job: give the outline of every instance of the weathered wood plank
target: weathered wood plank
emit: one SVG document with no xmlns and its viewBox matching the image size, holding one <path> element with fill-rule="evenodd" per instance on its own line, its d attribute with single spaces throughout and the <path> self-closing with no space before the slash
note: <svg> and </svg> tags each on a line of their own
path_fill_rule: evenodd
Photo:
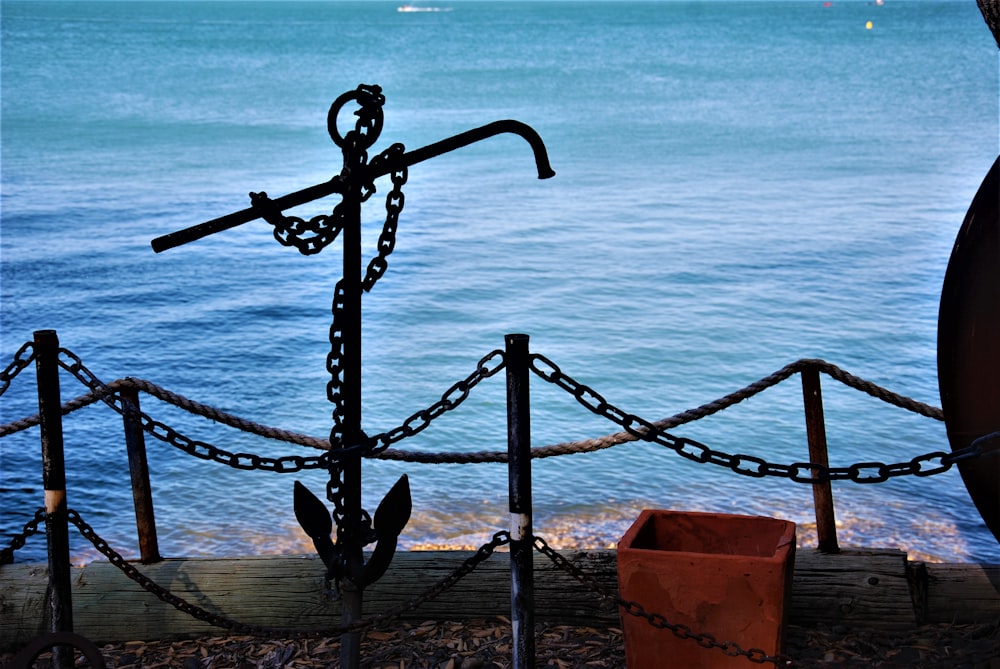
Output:
<svg viewBox="0 0 1000 669">
<path fill-rule="evenodd" d="M 845 549 L 833 556 L 806 549 L 799 549 L 797 556 L 789 619 L 799 625 L 821 627 L 837 624 L 862 624 L 887 629 L 911 628 L 916 622 L 908 576 L 906 552 L 895 550 Z"/>
<path fill-rule="evenodd" d="M 923 566 L 926 570 L 926 602 L 923 614 L 924 620 L 929 623 L 973 623 L 1000 620 L 1000 565 L 965 564 L 961 565 L 929 563 Z"/>
<path fill-rule="evenodd" d="M 808 627 L 844 624 L 894 630 L 928 620 L 977 622 L 1000 619 L 1000 568 L 971 565 L 930 565 L 924 611 L 915 611 L 905 554 L 900 551 L 846 549 L 839 555 L 825 555 L 807 548 L 797 551 L 788 622 Z M 322 628 L 339 622 L 339 603 L 326 601 L 321 594 L 323 566 L 314 556 L 278 556 L 232 559 L 172 559 L 139 568 L 147 576 L 189 602 L 246 623 L 290 628 Z M 220 629 L 191 618 L 146 592 L 106 561 L 72 570 L 75 630 L 98 642 L 186 637 L 223 633 Z M 451 589 L 402 617 L 409 620 L 456 620 L 509 614 L 509 557 L 501 551 Z M 44 601 L 47 582 L 45 565 L 14 565 L 0 566 L 0 649 L 20 645 L 46 630 Z M 619 625 L 618 612 L 541 555 L 535 555 L 536 619 L 566 624 Z M 470 555 L 464 551 L 400 552 L 384 578 L 366 590 L 365 615 L 375 614 L 405 603 L 448 575 Z M 564 551 L 564 555 L 610 590 L 617 590 L 615 551 Z"/>
</svg>

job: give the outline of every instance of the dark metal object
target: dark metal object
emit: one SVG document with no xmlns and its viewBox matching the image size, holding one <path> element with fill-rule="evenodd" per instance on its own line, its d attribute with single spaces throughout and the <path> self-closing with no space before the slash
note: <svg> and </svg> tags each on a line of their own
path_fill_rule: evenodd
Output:
<svg viewBox="0 0 1000 669">
<path fill-rule="evenodd" d="M 511 614 L 513 647 L 512 666 L 516 669 L 528 669 L 533 666 L 535 653 L 534 622 L 533 535 L 532 509 L 529 371 L 528 334 L 510 334 L 505 337 L 506 344 L 509 501 L 511 532 L 510 556 L 511 564 Z"/>
<path fill-rule="evenodd" d="M 538 134 L 529 126 L 519 121 L 507 119 L 498 121 L 470 130 L 402 155 L 395 163 L 382 165 L 378 170 L 369 169 L 363 177 L 369 182 L 394 170 L 413 165 L 502 133 L 510 133 L 519 135 L 529 142 L 534 152 L 539 179 L 545 179 L 556 175 L 550 165 L 544 145 Z M 252 207 L 156 238 L 151 243 L 153 250 L 158 253 L 252 221 L 262 217 L 259 210 Z M 342 194 L 346 188 L 343 175 L 338 175 L 329 181 L 294 192 L 273 200 L 278 209 L 285 210 L 334 194 Z"/>
<path fill-rule="evenodd" d="M 825 467 L 829 466 L 821 386 L 818 368 L 809 367 L 802 370 L 801 377 L 810 461 Z M 839 548 L 837 536 L 832 488 L 831 482 L 827 480 L 813 484 L 814 505 L 817 524 L 818 547 L 820 551 L 828 553 L 839 553 Z"/>
<path fill-rule="evenodd" d="M 65 468 L 59 375 L 59 347 L 58 336 L 54 330 L 41 330 L 34 333 L 41 439 L 48 551 L 49 582 L 48 595 L 51 632 L 73 632 L 73 627 Z M 60 669 L 67 669 L 73 665 L 73 655 L 58 645 L 53 651 L 53 664 Z"/>
<path fill-rule="evenodd" d="M 938 375 L 942 406 L 949 439 L 953 452 L 966 448 L 981 436 L 1000 430 L 1000 157 L 992 166 L 973 199 L 956 239 L 943 283 L 938 322 Z M 987 526 L 1000 542 L 1000 458 L 993 457 L 960 463 L 959 470 L 970 495 Z"/>
<path fill-rule="evenodd" d="M 46 633 L 34 639 L 30 642 L 17 654 L 9 665 L 10 669 L 29 669 L 34 666 L 34 662 L 42 653 L 51 648 L 54 661 L 57 654 L 68 654 L 71 662 L 68 666 L 74 666 L 72 652 L 66 652 L 72 649 L 80 650 L 92 669 L 105 669 L 106 665 L 102 654 L 95 644 L 81 635 L 66 631 Z"/>
<path fill-rule="evenodd" d="M 330 436 L 328 499 L 333 502 L 332 523 L 326 519 L 326 507 L 300 484 L 295 488 L 296 516 L 315 544 L 342 596 L 342 622 L 348 624 L 361 620 L 363 588 L 384 573 L 394 553 L 398 535 L 410 515 L 409 485 L 403 476 L 379 506 L 374 524 L 361 505 L 361 458 L 374 452 L 375 446 L 362 429 L 361 326 L 361 297 L 383 274 L 395 240 L 395 228 L 403 201 L 401 186 L 406 181 L 407 167 L 501 133 L 514 133 L 524 138 L 533 148 L 539 179 L 554 176 L 539 134 L 525 124 L 512 120 L 498 121 L 407 153 L 398 143 L 369 161 L 367 152 L 382 131 L 384 98 L 379 87 L 362 85 L 337 97 L 328 113 L 327 126 L 331 139 L 343 151 L 342 173 L 328 181 L 273 200 L 264 193 L 251 193 L 252 207 L 152 240 L 153 251 L 159 252 L 262 217 L 275 227 L 275 239 L 306 254 L 318 253 L 343 233 L 343 274 L 334 291 L 333 320 L 330 336 L 328 399 L 335 405 Z M 375 192 L 374 179 L 391 173 L 394 186 L 386 201 L 387 215 L 378 251 L 362 280 L 361 206 Z M 307 220 L 283 214 L 285 210 L 334 193 L 342 197 L 331 213 Z M 360 634 L 348 631 L 341 638 L 341 667 L 357 667 L 360 661 Z M 338 117 L 348 103 L 358 104 L 355 127 L 344 135 L 338 129 Z M 362 548 L 373 541 L 378 542 L 371 558 L 366 565 Z M 329 537 L 336 525 L 336 541 Z"/>
<path fill-rule="evenodd" d="M 123 388 L 120 392 L 126 409 L 122 414 L 126 446 L 128 457 L 141 562 L 147 564 L 163 560 L 159 552 L 144 433 L 140 419 L 140 408 L 138 390 L 134 388 Z"/>
</svg>

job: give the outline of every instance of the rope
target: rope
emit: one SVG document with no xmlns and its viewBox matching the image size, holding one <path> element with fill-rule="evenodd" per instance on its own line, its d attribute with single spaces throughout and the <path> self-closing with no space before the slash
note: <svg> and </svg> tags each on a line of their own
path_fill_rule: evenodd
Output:
<svg viewBox="0 0 1000 669">
<path fill-rule="evenodd" d="M 800 359 L 755 382 L 715 400 L 652 423 L 660 430 L 666 430 L 707 417 L 748 399 L 812 366 L 845 385 L 887 403 L 939 421 L 944 419 L 942 410 L 903 396 L 849 373 L 833 364 L 820 359 Z M 111 393 L 126 388 L 137 389 L 188 412 L 258 436 L 317 449 L 329 450 L 329 440 L 260 424 L 185 397 L 144 379 L 128 377 L 106 384 Z M 396 449 L 387 449 L 371 457 L 384 460 L 432 464 L 506 463 L 508 459 L 507 451 L 482 451 L 463 453 L 431 452 L 413 452 Z M 548 445 L 532 449 L 532 458 L 536 459 L 597 451 L 639 440 L 638 436 L 623 431 L 594 438 Z M 62 408 L 63 416 L 101 400 L 107 393 L 90 392 L 66 402 Z M 0 437 L 38 425 L 41 417 L 36 415 L 0 426 Z"/>
</svg>

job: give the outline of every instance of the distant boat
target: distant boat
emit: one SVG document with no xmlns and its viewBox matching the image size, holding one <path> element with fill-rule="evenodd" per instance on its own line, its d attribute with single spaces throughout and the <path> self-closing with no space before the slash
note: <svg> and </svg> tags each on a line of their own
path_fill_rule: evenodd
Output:
<svg viewBox="0 0 1000 669">
<path fill-rule="evenodd" d="M 397 7 L 397 12 L 432 12 L 451 11 L 451 8 L 419 6 L 407 3 Z"/>
</svg>

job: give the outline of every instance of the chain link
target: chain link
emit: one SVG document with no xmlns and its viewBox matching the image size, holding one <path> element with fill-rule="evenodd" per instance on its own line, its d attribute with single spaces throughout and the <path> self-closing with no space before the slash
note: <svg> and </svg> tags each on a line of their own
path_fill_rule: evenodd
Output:
<svg viewBox="0 0 1000 669">
<path fill-rule="evenodd" d="M 471 390 L 483 380 L 493 376 L 505 368 L 506 363 L 503 350 L 497 349 L 480 359 L 475 370 L 464 379 L 453 384 L 438 401 L 408 417 L 401 425 L 371 437 L 368 442 L 371 446 L 370 454 L 374 455 L 383 452 L 393 444 L 415 435 L 429 426 L 431 422 L 445 413 L 455 409 L 467 399 Z"/>
<path fill-rule="evenodd" d="M 598 392 L 563 373 L 555 363 L 540 354 L 530 354 L 529 366 L 540 378 L 565 390 L 590 411 L 619 425 L 631 436 L 669 448 L 681 456 L 692 461 L 726 467 L 738 474 L 755 478 L 770 476 L 787 478 L 795 482 L 812 484 L 830 481 L 852 481 L 856 483 L 880 483 L 899 476 L 910 475 L 925 477 L 946 472 L 957 463 L 986 455 L 1000 454 L 1000 432 L 983 435 L 964 448 L 949 452 L 939 451 L 930 452 L 900 463 L 861 462 L 845 467 L 832 467 L 818 463 L 796 462 L 787 465 L 771 463 L 754 455 L 722 453 L 694 440 L 669 434 L 653 423 L 610 404 Z"/>
<path fill-rule="evenodd" d="M 302 255 L 312 255 L 318 253 L 334 241 L 343 228 L 345 216 L 342 203 L 338 203 L 331 214 L 316 216 L 307 220 L 294 216 L 285 215 L 268 196 L 266 192 L 250 192 L 249 196 L 253 207 L 263 219 L 274 227 L 273 234 L 276 240 L 284 246 L 294 246 Z"/>
<path fill-rule="evenodd" d="M 41 507 L 36 510 L 32 519 L 25 524 L 21 532 L 12 536 L 9 546 L 0 550 L 0 565 L 5 564 L 9 564 L 13 562 L 13 553 L 25 545 L 26 539 L 39 532 L 39 524 L 45 520 L 47 516 L 45 509 Z"/>
<path fill-rule="evenodd" d="M 4 394 L 15 377 L 33 361 L 35 357 L 34 347 L 32 342 L 26 342 L 16 353 L 12 360 L 4 370 L 0 374 L 0 397 Z"/>
<path fill-rule="evenodd" d="M 404 205 L 405 199 L 402 189 L 408 178 L 408 169 L 404 166 L 392 172 L 391 179 L 393 186 L 385 199 L 386 219 L 377 244 L 378 253 L 369 263 L 362 284 L 363 291 L 369 292 L 377 281 L 382 277 L 388 267 L 387 258 L 394 250 L 399 217 Z M 400 159 L 405 151 L 404 145 L 397 142 L 371 161 L 371 172 L 378 173 L 383 165 L 392 163 Z"/>
<path fill-rule="evenodd" d="M 547 557 L 558 567 L 606 601 L 615 603 L 626 614 L 645 619 L 651 626 L 669 631 L 681 639 L 690 639 L 705 649 L 718 649 L 727 655 L 733 657 L 742 656 L 751 662 L 759 664 L 771 663 L 780 666 L 789 666 L 792 662 L 791 658 L 781 655 L 772 656 L 757 648 L 744 649 L 732 641 L 719 642 L 711 633 L 695 632 L 688 625 L 670 622 L 663 614 L 647 612 L 641 604 L 621 598 L 617 592 L 612 592 L 594 578 L 586 573 L 548 545 L 544 539 L 536 535 L 533 539 L 534 548 Z"/>
<path fill-rule="evenodd" d="M 440 595 L 473 571 L 480 564 L 493 555 L 496 549 L 510 542 L 510 534 L 505 531 L 496 532 L 490 541 L 482 546 L 447 576 L 421 593 L 393 609 L 368 618 L 359 620 L 347 625 L 339 625 L 317 630 L 273 627 L 243 623 L 190 603 L 154 582 L 109 545 L 75 510 L 69 509 L 68 519 L 94 547 L 129 578 L 161 600 L 182 612 L 204 622 L 239 633 L 262 636 L 281 636 L 323 637 L 350 632 L 355 632 L 384 625 Z M 41 508 L 32 522 L 37 532 L 37 525 L 48 515 Z"/>
<path fill-rule="evenodd" d="M 189 438 L 168 425 L 154 419 L 117 394 L 85 367 L 79 357 L 67 349 L 60 349 L 59 365 L 86 386 L 106 404 L 121 415 L 137 419 L 145 431 L 156 438 L 200 459 L 214 461 L 237 469 L 273 471 L 279 473 L 290 473 L 305 470 L 326 468 L 331 457 L 329 453 L 306 457 L 295 455 L 274 458 L 245 453 L 233 453 L 202 441 Z"/>
</svg>

